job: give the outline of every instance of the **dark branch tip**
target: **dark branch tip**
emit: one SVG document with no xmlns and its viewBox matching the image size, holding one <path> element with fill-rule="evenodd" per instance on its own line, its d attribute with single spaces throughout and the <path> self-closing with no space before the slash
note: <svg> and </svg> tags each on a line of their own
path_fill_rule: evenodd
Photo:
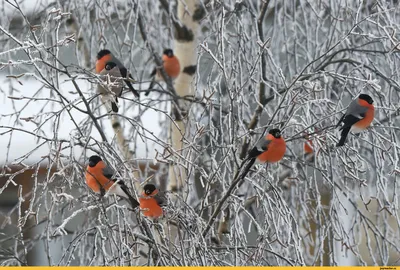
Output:
<svg viewBox="0 0 400 270">
<path fill-rule="evenodd" d="M 195 10 L 194 9 L 193 15 L 192 17 L 193 21 L 197 21 L 197 22 L 201 20 L 205 15 L 205 10 L 202 6 L 198 5 L 197 6 Z"/>
<path fill-rule="evenodd" d="M 112 124 L 113 129 L 116 129 L 121 127 L 120 122 L 116 122 Z"/>
<path fill-rule="evenodd" d="M 66 26 L 70 26 L 75 23 L 75 20 L 72 18 L 68 18 L 70 19 L 67 19 L 65 23 L 66 23 Z"/>
</svg>

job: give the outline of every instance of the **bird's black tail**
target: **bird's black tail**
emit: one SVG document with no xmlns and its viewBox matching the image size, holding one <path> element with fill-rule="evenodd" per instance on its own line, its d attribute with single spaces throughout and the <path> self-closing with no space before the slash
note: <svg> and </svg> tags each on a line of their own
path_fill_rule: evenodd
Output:
<svg viewBox="0 0 400 270">
<path fill-rule="evenodd" d="M 250 170 L 250 169 L 253 165 L 255 163 L 256 159 L 255 157 L 251 158 L 248 158 L 248 163 L 247 165 L 242 172 L 241 176 L 240 174 L 240 179 L 244 179 L 246 175 L 247 175 Z"/>
<path fill-rule="evenodd" d="M 133 209 L 137 208 L 140 205 L 138 201 L 132 197 L 127 189 L 127 187 L 125 186 L 121 186 L 122 190 L 125 192 L 128 197 Z"/>
<path fill-rule="evenodd" d="M 130 81 L 129 80 L 125 80 L 125 81 L 129 88 L 136 97 L 140 97 L 139 93 L 134 89 Z"/>
<path fill-rule="evenodd" d="M 129 200 L 131 204 L 133 209 L 137 208 L 140 204 L 139 203 L 138 201 L 133 198 L 130 194 L 128 194 Z"/>
<path fill-rule="evenodd" d="M 139 203 L 138 201 L 134 199 L 131 195 L 127 195 L 129 196 L 129 199 L 133 209 L 137 208 L 140 204 Z"/>
<path fill-rule="evenodd" d="M 155 84 L 155 77 L 153 77 L 152 81 L 151 81 L 148 89 L 145 94 L 145 96 L 148 96 L 153 88 Z"/>
<path fill-rule="evenodd" d="M 339 126 L 343 121 L 346 115 L 344 113 L 343 115 L 340 119 L 336 126 L 336 128 L 339 127 Z"/>
<path fill-rule="evenodd" d="M 350 132 L 351 126 L 347 127 L 344 127 L 341 134 L 341 137 L 337 145 L 336 146 L 338 147 L 343 146 L 345 142 L 349 132 Z"/>
<path fill-rule="evenodd" d="M 145 96 L 148 96 L 149 95 L 152 88 L 154 87 L 156 74 L 157 73 L 157 69 L 155 68 L 154 68 L 150 75 L 150 76 L 152 79 L 149 86 L 148 90 L 145 94 Z"/>
</svg>

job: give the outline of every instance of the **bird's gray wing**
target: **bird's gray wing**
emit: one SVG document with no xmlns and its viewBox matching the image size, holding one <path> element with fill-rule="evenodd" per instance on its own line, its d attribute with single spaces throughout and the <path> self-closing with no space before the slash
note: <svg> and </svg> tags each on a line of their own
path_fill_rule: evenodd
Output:
<svg viewBox="0 0 400 270">
<path fill-rule="evenodd" d="M 357 98 L 350 103 L 346 111 L 346 112 L 341 118 L 336 126 L 337 127 L 339 127 L 342 122 L 344 123 L 343 127 L 341 127 L 342 130 L 345 126 L 347 127 L 352 125 L 357 122 L 364 117 L 368 109 L 365 107 L 361 106 L 358 102 L 358 98 Z"/>
<path fill-rule="evenodd" d="M 167 205 L 167 200 L 165 192 L 157 192 L 159 193 L 155 195 L 154 198 L 160 206 L 164 206 Z"/>
<path fill-rule="evenodd" d="M 358 99 L 356 99 L 351 102 L 346 112 L 346 113 L 339 122 L 337 126 L 342 122 L 344 123 L 340 130 L 345 130 L 347 131 L 343 133 L 345 133 L 349 131 L 352 125 L 353 125 L 365 117 L 368 108 L 362 106 L 358 103 Z M 341 144 L 342 146 L 343 144 L 343 140 Z"/>
<path fill-rule="evenodd" d="M 351 102 L 347 110 L 346 115 L 346 116 L 351 115 L 360 119 L 361 119 L 366 116 L 365 115 L 368 110 L 368 108 L 360 105 L 358 102 L 358 99 L 356 99 Z"/>
<path fill-rule="evenodd" d="M 112 178 L 114 174 L 114 170 L 109 166 L 108 165 L 104 168 L 103 169 L 103 175 L 108 178 L 110 179 Z"/>
<path fill-rule="evenodd" d="M 124 65 L 122 64 L 123 63 L 118 60 L 120 59 L 117 59 L 113 54 L 112 57 L 110 61 L 115 63 L 117 67 L 124 67 Z"/>
<path fill-rule="evenodd" d="M 259 140 L 259 141 L 254 148 L 250 151 L 249 150 L 248 156 L 249 158 L 253 158 L 256 157 L 267 150 L 269 145 L 271 141 L 266 139 L 264 136 L 263 138 Z"/>
<path fill-rule="evenodd" d="M 134 88 L 129 80 L 129 77 L 132 78 L 125 67 L 118 59 L 113 56 L 112 57 L 112 61 L 116 64 L 119 69 L 119 71 L 121 75 L 121 77 L 123 77 L 125 82 L 128 87 L 133 93 L 136 97 L 137 97 L 141 96 L 139 94 Z"/>
</svg>

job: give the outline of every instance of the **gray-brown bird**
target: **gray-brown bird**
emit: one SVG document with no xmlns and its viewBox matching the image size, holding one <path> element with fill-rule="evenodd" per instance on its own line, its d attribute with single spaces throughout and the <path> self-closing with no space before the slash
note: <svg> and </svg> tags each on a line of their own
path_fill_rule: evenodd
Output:
<svg viewBox="0 0 400 270">
<path fill-rule="evenodd" d="M 111 87 L 111 91 L 115 93 L 116 97 L 116 102 L 112 102 L 112 108 L 114 112 L 118 112 L 118 107 L 116 106 L 117 98 L 121 96 L 123 88 L 122 79 L 128 87 L 136 97 L 139 97 L 139 93 L 134 89 L 129 79 L 132 79 L 132 77 L 124 66 L 116 57 L 112 55 L 110 51 L 105 49 L 98 52 L 97 56 L 96 67 L 96 72 L 101 75 L 103 80 L 107 79 L 105 75 L 110 74 L 110 82 L 117 82 L 116 86 Z M 98 93 L 102 94 L 103 97 L 109 92 L 100 84 L 98 88 Z M 121 84 L 119 83 L 121 80 Z"/>
</svg>

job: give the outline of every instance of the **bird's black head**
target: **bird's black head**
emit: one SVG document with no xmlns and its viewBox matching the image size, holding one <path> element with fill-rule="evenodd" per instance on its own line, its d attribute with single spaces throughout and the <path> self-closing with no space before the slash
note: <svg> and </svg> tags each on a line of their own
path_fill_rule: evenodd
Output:
<svg viewBox="0 0 400 270">
<path fill-rule="evenodd" d="M 99 60 L 100 59 L 104 56 L 112 53 L 108 50 L 106 49 L 102 49 L 104 50 L 100 50 L 97 55 L 97 59 Z"/>
<path fill-rule="evenodd" d="M 275 138 L 281 138 L 281 131 L 278 129 L 271 129 L 269 132 L 269 134 L 273 135 Z"/>
<path fill-rule="evenodd" d="M 165 55 L 169 57 L 170 58 L 174 56 L 173 50 L 171 49 L 165 49 L 163 53 Z"/>
<path fill-rule="evenodd" d="M 105 66 L 105 69 L 109 71 L 110 70 L 111 70 L 118 65 L 115 64 L 117 63 L 111 62 L 107 62 Z"/>
<path fill-rule="evenodd" d="M 96 166 L 98 162 L 102 161 L 102 160 L 99 156 L 95 155 L 94 155 L 90 157 L 89 160 L 89 165 L 90 167 L 94 167 Z"/>
<path fill-rule="evenodd" d="M 151 184 L 146 184 L 143 189 L 143 190 L 146 195 L 151 195 L 156 189 L 155 185 Z"/>
<path fill-rule="evenodd" d="M 359 99 L 365 100 L 366 101 L 370 104 L 374 103 L 373 102 L 373 100 L 369 95 L 365 94 L 360 94 L 359 97 Z"/>
</svg>

